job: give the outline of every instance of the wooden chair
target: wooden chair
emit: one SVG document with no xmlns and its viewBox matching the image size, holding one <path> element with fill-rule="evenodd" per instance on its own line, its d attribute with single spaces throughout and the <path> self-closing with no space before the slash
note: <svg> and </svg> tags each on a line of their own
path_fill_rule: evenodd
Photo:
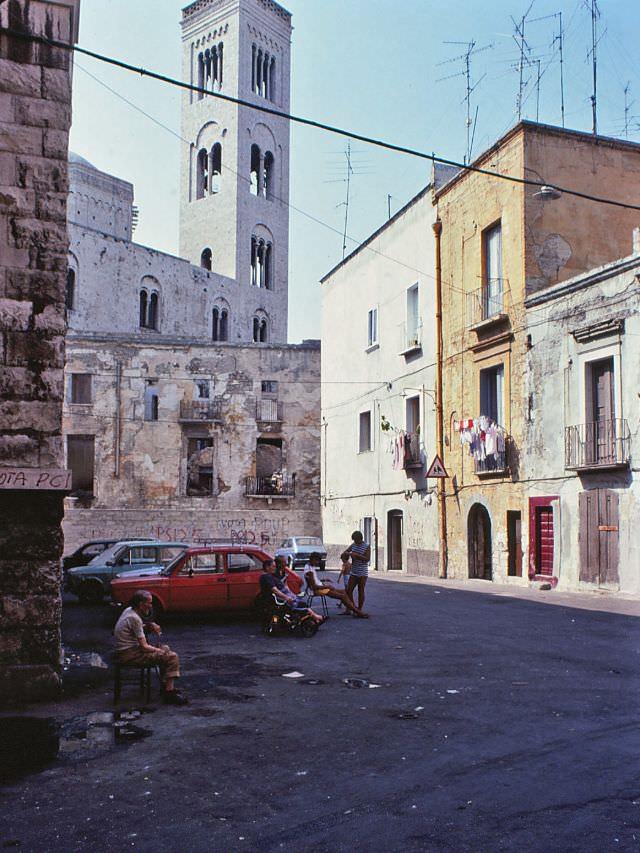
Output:
<svg viewBox="0 0 640 853">
<path fill-rule="evenodd" d="M 145 704 L 149 704 L 150 700 L 152 672 L 155 670 L 159 677 L 160 674 L 157 666 L 153 664 L 137 665 L 133 664 L 122 664 L 115 660 L 113 664 L 114 670 L 114 693 L 113 698 L 114 704 L 118 704 L 121 694 L 123 684 L 138 684 L 140 695 L 144 697 Z M 136 680 L 125 681 L 125 676 L 133 675 Z"/>
</svg>

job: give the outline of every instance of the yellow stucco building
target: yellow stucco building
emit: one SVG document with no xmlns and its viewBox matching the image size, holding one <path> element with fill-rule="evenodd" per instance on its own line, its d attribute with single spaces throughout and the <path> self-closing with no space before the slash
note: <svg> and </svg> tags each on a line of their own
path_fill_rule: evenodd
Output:
<svg viewBox="0 0 640 853">
<path fill-rule="evenodd" d="M 525 297 L 629 253 L 631 232 L 640 219 L 638 212 L 566 193 L 540 192 L 540 188 L 465 169 L 434 193 L 441 230 L 444 401 L 443 408 L 446 480 L 447 576 L 523 581 L 530 575 L 547 575 L 545 562 L 553 559 L 551 514 L 540 513 L 540 530 L 529 530 L 529 494 L 533 482 L 539 496 L 542 486 L 530 474 L 523 480 L 522 460 L 528 449 L 525 445 L 526 426 L 535 414 L 527 376 L 528 338 Z M 522 121 L 474 161 L 472 167 L 596 196 L 636 203 L 640 194 L 640 156 L 640 145 Z M 536 542 L 535 554 L 530 553 L 530 542 Z"/>
</svg>

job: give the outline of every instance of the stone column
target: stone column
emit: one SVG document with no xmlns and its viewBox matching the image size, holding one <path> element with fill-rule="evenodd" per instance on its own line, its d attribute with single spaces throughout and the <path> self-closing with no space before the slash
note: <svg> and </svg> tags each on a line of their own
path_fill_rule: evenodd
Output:
<svg viewBox="0 0 640 853">
<path fill-rule="evenodd" d="M 77 35 L 79 0 L 38 0 L 0 0 L 0 27 L 16 34 L 0 32 L 0 703 L 30 700 L 55 695 L 60 685 L 61 625 L 60 560 L 63 542 L 61 528 L 64 491 L 69 486 L 61 435 L 68 238 L 66 224 L 68 137 L 71 109 L 71 54 L 67 50 L 29 41 L 18 36 L 43 36 L 72 45 Z"/>
</svg>

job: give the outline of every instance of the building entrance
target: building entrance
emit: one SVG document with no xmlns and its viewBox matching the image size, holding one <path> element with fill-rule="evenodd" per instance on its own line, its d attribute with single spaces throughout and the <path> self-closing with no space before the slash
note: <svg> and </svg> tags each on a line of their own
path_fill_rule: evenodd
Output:
<svg viewBox="0 0 640 853">
<path fill-rule="evenodd" d="M 474 504 L 471 509 L 468 518 L 468 566 L 469 578 L 492 580 L 491 520 L 487 510 L 482 504 Z"/>
<path fill-rule="evenodd" d="M 388 512 L 387 539 L 388 546 L 387 566 L 388 570 L 393 570 L 400 571 L 403 567 L 402 557 L 403 553 L 403 514 L 401 510 L 392 510 Z"/>
</svg>

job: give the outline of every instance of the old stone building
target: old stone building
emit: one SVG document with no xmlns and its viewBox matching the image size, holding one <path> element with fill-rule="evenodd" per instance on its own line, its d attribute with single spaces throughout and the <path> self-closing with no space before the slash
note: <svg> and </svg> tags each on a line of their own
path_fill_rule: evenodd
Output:
<svg viewBox="0 0 640 853">
<path fill-rule="evenodd" d="M 78 155 L 71 155 L 69 216 L 70 266 L 67 283 L 68 335 L 64 425 L 68 466 L 73 472 L 72 493 L 66 502 L 64 527 L 66 549 L 99 534 L 256 542 L 272 549 L 288 534 L 320 534 L 319 490 L 320 396 L 318 342 L 287 345 L 289 128 L 287 120 L 214 98 L 216 92 L 287 110 L 289 94 L 290 15 L 272 0 L 198 0 L 184 9 L 182 22 L 184 77 L 205 91 L 187 93 L 182 100 L 182 136 L 193 141 L 183 149 L 180 212 L 180 258 L 132 242 L 135 211 L 131 184 L 100 171 Z"/>
<path fill-rule="evenodd" d="M 527 366 L 527 412 L 524 435 L 527 452 L 522 461 L 523 480 L 528 483 L 526 512 L 529 532 L 528 563 L 526 567 L 529 577 L 575 589 L 612 590 L 640 594 L 640 546 L 635 534 L 640 512 L 640 481 L 638 476 L 640 404 L 638 377 L 640 373 L 640 234 L 635 230 L 634 253 L 526 297 Z"/>
<path fill-rule="evenodd" d="M 530 495 L 543 497 L 557 494 L 558 485 L 545 479 L 552 463 L 538 464 L 542 452 L 540 432 L 533 462 L 530 458 L 533 423 L 542 401 L 540 389 L 531 390 L 529 374 L 534 336 L 529 327 L 535 301 L 565 281 L 625 255 L 637 212 L 495 178 L 486 174 L 463 171 L 435 193 L 441 227 L 445 367 L 445 423 L 449 432 L 445 464 L 451 478 L 447 503 L 448 575 L 523 583 L 531 576 L 548 575 L 550 552 L 538 546 L 554 536 L 548 501 L 546 510 L 531 514 Z M 526 122 L 521 122 L 475 160 L 473 165 L 553 185 L 569 187 L 585 194 L 627 199 L 640 184 L 640 145 Z M 556 390 L 569 353 L 554 366 L 547 358 L 552 348 L 545 343 L 536 355 L 546 363 L 547 380 Z M 577 567 L 551 572 L 563 585 L 576 575 Z M 562 391 L 552 404 L 552 397 L 544 393 L 545 406 L 555 405 L 558 419 L 562 416 Z M 584 325 L 577 317 L 571 328 L 578 330 Z M 570 416 L 582 423 L 576 410 Z"/>
<path fill-rule="evenodd" d="M 64 304 L 68 242 L 66 226 L 68 134 L 71 108 L 71 64 L 69 51 L 20 38 L 24 36 L 43 36 L 72 45 L 77 35 L 79 0 L 31 3 L 24 0 L 0 0 L 0 27 L 17 33 L 0 35 L 0 411 L 0 703 L 43 697 L 56 693 L 60 683 L 60 558 L 62 546 L 63 491 L 67 486 L 61 431 L 65 318 Z"/>
</svg>

